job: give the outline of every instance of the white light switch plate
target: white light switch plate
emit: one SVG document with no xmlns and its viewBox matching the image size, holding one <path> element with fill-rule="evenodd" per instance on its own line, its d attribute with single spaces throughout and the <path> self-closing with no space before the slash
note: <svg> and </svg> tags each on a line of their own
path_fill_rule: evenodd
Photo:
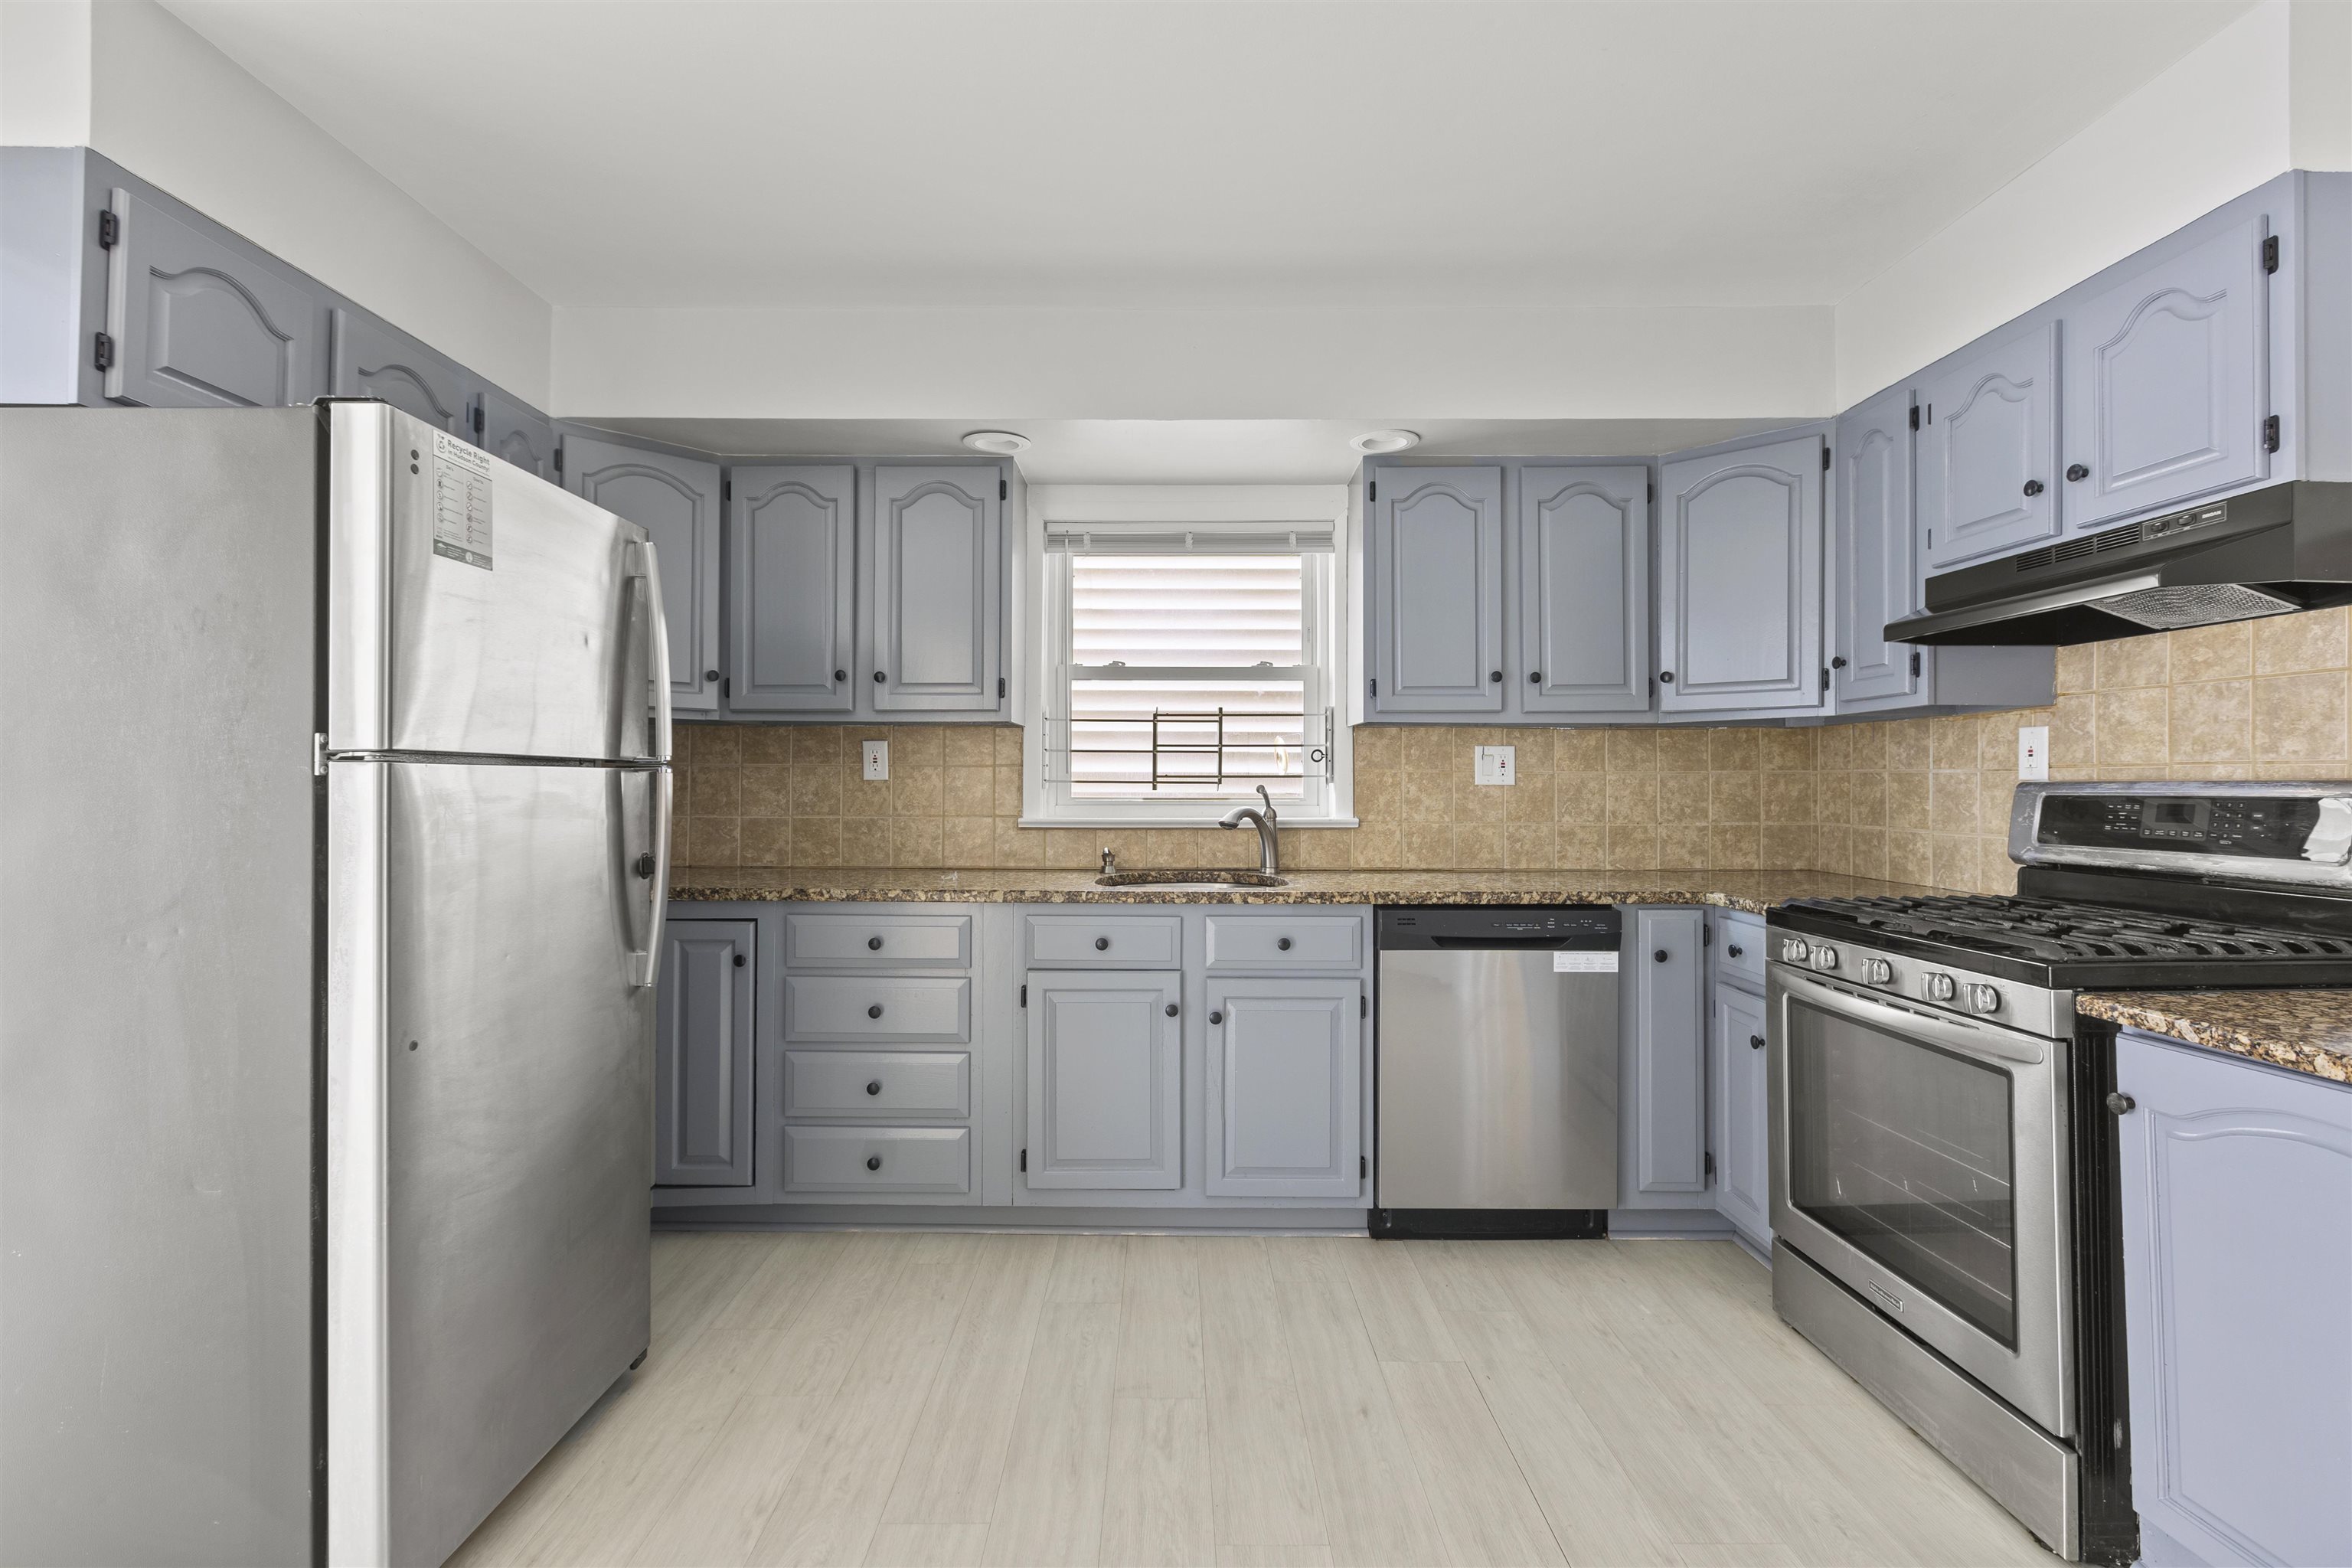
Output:
<svg viewBox="0 0 2352 1568">
<path fill-rule="evenodd" d="M 1515 746 L 1481 746 L 1475 747 L 1475 783 L 1480 785 L 1514 785 L 1516 781 Z"/>
<path fill-rule="evenodd" d="M 2046 726 L 2021 727 L 2018 732 L 2018 777 L 2021 782 L 2037 782 L 2049 780 L 2049 731 Z"/>
<path fill-rule="evenodd" d="M 868 782 L 887 781 L 889 776 L 887 741 L 870 740 L 863 742 L 862 779 Z"/>
</svg>

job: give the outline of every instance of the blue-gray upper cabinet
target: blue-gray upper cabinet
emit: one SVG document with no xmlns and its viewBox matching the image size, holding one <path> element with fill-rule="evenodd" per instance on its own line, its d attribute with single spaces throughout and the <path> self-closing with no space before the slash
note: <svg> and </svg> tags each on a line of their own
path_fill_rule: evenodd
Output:
<svg viewBox="0 0 2352 1568">
<path fill-rule="evenodd" d="M 874 469 L 872 623 L 874 637 L 873 706 L 877 710 L 995 711 L 1004 700 L 1001 681 L 1001 502 L 1005 476 L 994 466 L 882 466 Z"/>
<path fill-rule="evenodd" d="M 1919 389 L 1918 518 L 1926 569 L 1930 574 L 1979 557 L 2020 550 L 2054 537 L 2060 532 L 2058 441 L 2058 327 L 2047 321 L 1977 347 L 1923 383 Z"/>
<path fill-rule="evenodd" d="M 104 395 L 111 400 L 155 407 L 289 406 L 308 403 L 318 395 L 325 313 L 320 297 L 301 276 L 180 219 L 125 189 L 112 191 L 110 206 L 119 226 L 109 259 L 106 324 L 113 358 L 104 375 Z"/>
<path fill-rule="evenodd" d="M 852 645 L 856 533 L 855 468 L 847 465 L 733 468 L 729 519 L 730 633 L 729 707 L 735 711 L 849 711 L 856 706 Z"/>
<path fill-rule="evenodd" d="M 1351 975 L 1342 980 L 1212 980 L 1207 988 L 1207 1117 L 1205 1192 L 1213 1195 L 1354 1198 L 1362 1188 L 1361 982 Z"/>
<path fill-rule="evenodd" d="M 330 310 L 331 363 L 330 384 L 334 396 L 375 397 L 452 435 L 474 441 L 470 405 L 463 377 L 457 368 L 415 340 L 348 307 L 338 305 Z"/>
<path fill-rule="evenodd" d="M 1181 1187 L 1182 1020 L 1180 1016 L 1181 976 L 1173 972 L 1031 973 L 1027 989 L 1025 1183 L 1037 1189 L 1176 1189 Z"/>
<path fill-rule="evenodd" d="M 1649 475 L 1646 467 L 1559 467 L 1528 465 L 1520 469 L 1517 499 L 1520 665 L 1518 707 L 1528 713 L 1646 710 L 1649 707 Z"/>
<path fill-rule="evenodd" d="M 2342 1332 L 2352 1288 L 2352 1088 L 2126 1030 L 2116 1042 L 2117 1088 L 2133 1104 L 2118 1120 L 2133 1494 L 2148 1563 L 2352 1563 L 2352 1511 L 2343 1479 L 2352 1469 L 2352 1339 Z"/>
<path fill-rule="evenodd" d="M 477 405 L 478 443 L 493 455 L 541 479 L 557 479 L 554 463 L 556 438 L 552 424 L 528 406 L 492 388 L 483 389 Z"/>
<path fill-rule="evenodd" d="M 1503 469 L 1498 467 L 1383 468 L 1371 474 L 1373 575 L 1371 709 L 1380 713 L 1500 711 L 1505 705 L 1502 615 Z"/>
<path fill-rule="evenodd" d="M 1664 465 L 1661 485 L 1660 710 L 1664 711 L 1814 710 L 1822 702 L 1822 439 L 1808 436 Z"/>
<path fill-rule="evenodd" d="M 753 986 L 756 921 L 688 919 L 669 922 L 658 987 L 655 1047 L 656 1185 L 746 1186 L 752 1184 Z"/>
<path fill-rule="evenodd" d="M 2263 478 L 2268 473 L 2267 279 L 2263 251 L 2268 225 L 2255 216 L 2218 231 L 2203 242 L 2110 284 L 2066 310 L 2063 320 L 2065 513 L 2069 528 L 2093 528 L 2126 514 L 2159 508 Z"/>
<path fill-rule="evenodd" d="M 1908 388 L 1898 388 L 1880 395 L 1839 419 L 1834 440 L 1833 613 L 1830 638 L 1832 691 L 1839 705 L 1909 698 L 1919 690 L 1922 678 L 1912 660 L 1916 649 L 1885 639 L 1884 626 L 1918 607 L 1921 587 L 1917 568 L 1914 519 L 1912 402 Z"/>
<path fill-rule="evenodd" d="M 568 486 L 581 496 L 646 528 L 656 548 L 667 626 L 674 707 L 692 710 L 716 710 L 721 692 L 719 633 L 721 480 L 718 464 L 573 434 L 563 441 Z"/>
<path fill-rule="evenodd" d="M 1702 910 L 1694 908 L 1642 909 L 1634 912 L 1634 949 L 1630 954 L 1635 1016 L 1631 1163 L 1633 1192 L 1652 1195 L 1705 1193 L 1708 1184 L 1708 1160 Z"/>
</svg>

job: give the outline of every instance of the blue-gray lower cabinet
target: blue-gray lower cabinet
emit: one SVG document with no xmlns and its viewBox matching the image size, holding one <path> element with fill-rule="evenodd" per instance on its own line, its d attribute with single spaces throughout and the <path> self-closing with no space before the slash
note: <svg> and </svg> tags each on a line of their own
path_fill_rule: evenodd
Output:
<svg viewBox="0 0 2352 1568">
<path fill-rule="evenodd" d="M 1824 700 L 1826 666 L 1822 655 L 1823 441 L 1812 435 L 1670 462 L 1660 470 L 1659 710 L 1663 713 L 1716 711 L 1818 711 Z"/>
<path fill-rule="evenodd" d="M 1181 1186 L 1182 1030 L 1180 976 L 1175 972 L 1031 972 L 1027 982 L 1026 1125 L 1022 1179 L 1033 1189 L 1174 1189 Z"/>
<path fill-rule="evenodd" d="M 585 499 L 646 528 L 656 548 L 667 626 L 673 706 L 693 711 L 713 711 L 720 701 L 719 577 L 720 569 L 721 477 L 718 464 L 576 434 L 564 437 L 563 452 L 567 487 Z"/>
<path fill-rule="evenodd" d="M 656 1124 L 655 1184 L 676 1186 L 748 1186 L 753 1184 L 753 1032 L 756 921 L 687 919 L 668 922 L 658 989 L 655 1051 Z"/>
<path fill-rule="evenodd" d="M 1932 574 L 1974 559 L 2018 551 L 2057 536 L 2063 480 L 2058 458 L 2058 356 L 2056 322 L 2044 321 L 1973 347 L 1925 378 L 1918 388 L 1918 523 L 1925 570 Z"/>
<path fill-rule="evenodd" d="M 739 712 L 847 711 L 855 708 L 853 632 L 857 539 L 855 468 L 848 464 L 733 468 L 730 475 L 729 599 L 730 614 L 728 706 Z"/>
<path fill-rule="evenodd" d="M 1001 684 L 1001 505 L 1007 484 L 1003 471 L 992 464 L 957 466 L 883 466 L 874 469 L 872 549 L 873 707 L 885 711 L 997 711 L 1007 696 Z"/>
<path fill-rule="evenodd" d="M 1716 1164 L 1717 1207 L 1746 1239 L 1764 1252 L 1770 1247 L 1769 1129 L 1767 1104 L 1767 1013 L 1761 995 L 1738 985 L 1718 982 L 1714 988 L 1710 1016 L 1711 1138 Z"/>
<path fill-rule="evenodd" d="M 109 205 L 119 226 L 108 260 L 107 324 L 112 359 L 104 374 L 104 395 L 116 401 L 156 407 L 291 406 L 316 398 L 325 312 L 323 298 L 298 273 L 271 264 L 126 189 L 113 190 Z"/>
<path fill-rule="evenodd" d="M 1525 713 L 1645 711 L 1651 707 L 1649 653 L 1649 471 L 1646 466 L 1594 467 L 1526 465 L 1517 474 L 1517 563 L 1520 584 L 1517 707 Z"/>
<path fill-rule="evenodd" d="M 1704 1194 L 1709 1187 L 1704 982 L 1704 911 L 1693 906 L 1634 910 L 1633 947 L 1626 956 L 1632 967 L 1633 1069 L 1631 1082 L 1630 1193 L 1652 1195 Z"/>
<path fill-rule="evenodd" d="M 475 441 L 467 379 L 456 367 L 419 342 L 352 308 L 338 305 L 330 309 L 330 387 L 335 396 L 378 398 L 448 434 Z"/>
<path fill-rule="evenodd" d="M 1204 1189 L 1210 1195 L 1353 1198 L 1362 1190 L 1362 984 L 1351 975 L 1344 980 L 1213 980 L 1207 985 L 1207 1165 Z"/>
<path fill-rule="evenodd" d="M 1382 468 L 1374 472 L 1370 515 L 1371 592 L 1368 632 L 1370 641 L 1370 710 L 1379 714 L 1497 712 L 1505 707 L 1502 584 L 1503 469 L 1499 466 Z"/>
<path fill-rule="evenodd" d="M 2344 1331 L 2352 1305 L 2352 1088 L 2128 1030 L 2117 1040 L 2117 1089 L 2134 1103 L 2119 1119 L 2133 1493 L 2149 1564 L 2341 1564 L 2352 1560 L 2352 1338 Z"/>
<path fill-rule="evenodd" d="M 2269 306 L 2264 246 L 2269 225 L 2255 216 L 2216 232 L 2203 242 L 2116 280 L 2067 310 L 2063 319 L 2065 517 L 2069 529 L 2095 528 L 2116 519 L 2258 479 L 2269 472 L 2263 421 L 2269 413 L 2266 342 Z"/>
</svg>

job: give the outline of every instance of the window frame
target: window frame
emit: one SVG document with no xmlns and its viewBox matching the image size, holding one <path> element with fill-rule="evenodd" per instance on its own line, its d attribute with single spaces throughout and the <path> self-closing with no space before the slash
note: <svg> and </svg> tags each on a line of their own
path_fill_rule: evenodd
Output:
<svg viewBox="0 0 2352 1568">
<path fill-rule="evenodd" d="M 1033 615 L 1026 631 L 1030 686 L 1024 733 L 1024 827 L 1212 827 L 1245 798 L 1127 799 L 1073 798 L 1066 779 L 1051 776 L 1051 757 L 1067 754 L 1070 682 L 1081 670 L 1071 663 L 1071 555 L 1045 548 L 1048 531 L 1083 528 L 1104 533 L 1190 531 L 1198 552 L 1213 554 L 1217 532 L 1255 534 L 1295 529 L 1331 532 L 1333 549 L 1307 563 L 1303 622 L 1308 646 L 1320 653 L 1304 667 L 1310 693 L 1302 709 L 1329 713 L 1329 778 L 1303 803 L 1276 802 L 1284 827 L 1356 826 L 1352 807 L 1352 747 L 1346 704 L 1354 634 L 1347 493 L 1344 486 L 1032 486 L 1025 532 Z"/>
</svg>

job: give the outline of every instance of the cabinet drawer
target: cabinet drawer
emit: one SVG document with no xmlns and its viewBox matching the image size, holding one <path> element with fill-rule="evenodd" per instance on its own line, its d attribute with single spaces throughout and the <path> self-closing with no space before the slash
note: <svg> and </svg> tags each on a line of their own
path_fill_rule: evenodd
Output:
<svg viewBox="0 0 2352 1568">
<path fill-rule="evenodd" d="M 961 1052 L 887 1052 L 848 1050 L 787 1050 L 784 1054 L 784 1110 L 787 1117 L 893 1115 L 967 1117 L 970 1112 L 970 1053 Z"/>
<path fill-rule="evenodd" d="M 882 1128 L 787 1125 L 784 1129 L 784 1190 L 795 1193 L 845 1193 L 866 1192 L 963 1194 L 971 1190 L 971 1133 L 968 1128 Z"/>
<path fill-rule="evenodd" d="M 1034 915 L 1024 917 L 1024 959 L 1027 967 L 1145 969 L 1179 967 L 1181 948 L 1181 917 L 1174 915 L 1107 917 L 1085 915 Z"/>
<path fill-rule="evenodd" d="M 971 961 L 971 919 L 969 915 L 904 916 L 900 915 L 793 914 L 785 917 L 784 962 L 789 967 L 843 966 L 968 968 Z"/>
<path fill-rule="evenodd" d="M 784 982 L 784 1039 L 793 1043 L 825 1040 L 961 1044 L 970 1039 L 970 979 L 946 977 L 788 975 Z"/>
<path fill-rule="evenodd" d="M 1210 971 L 1339 968 L 1360 968 L 1364 926 L 1359 918 L 1325 915 L 1289 917 L 1212 915 L 1206 918 L 1206 964 Z"/>
<path fill-rule="evenodd" d="M 1719 914 L 1716 919 L 1714 951 L 1718 978 L 1738 981 L 1760 990 L 1765 984 L 1766 931 L 1760 918 Z"/>
</svg>

